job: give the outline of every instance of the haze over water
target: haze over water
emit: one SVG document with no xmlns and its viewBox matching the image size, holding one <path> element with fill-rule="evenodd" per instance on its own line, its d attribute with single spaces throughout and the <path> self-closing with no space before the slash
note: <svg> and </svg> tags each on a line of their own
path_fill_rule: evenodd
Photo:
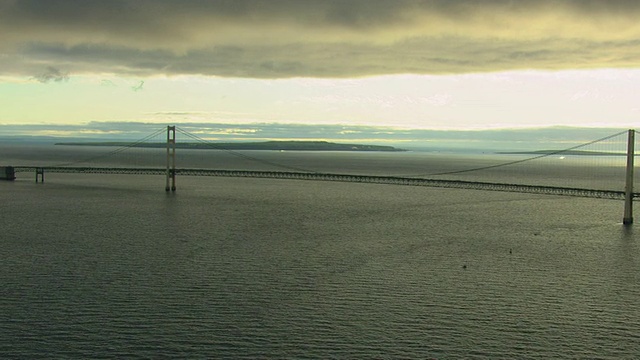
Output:
<svg viewBox="0 0 640 360">
<path fill-rule="evenodd" d="M 621 226 L 623 204 L 619 201 L 496 192 L 364 184 L 242 178 L 178 177 L 178 192 L 166 194 L 162 176 L 46 174 L 46 183 L 35 185 L 31 173 L 21 174 L 16 182 L 1 182 L 3 234 L 1 238 L 0 355 L 4 358 L 97 358 L 101 357 L 246 358 L 634 358 L 640 351 L 639 235 L 634 227 Z M 379 173 L 382 162 L 398 171 L 416 170 L 416 154 L 370 154 L 297 154 L 287 157 L 296 164 L 318 164 L 328 170 Z M 548 164 L 534 168 L 542 173 L 551 166 L 554 180 L 580 173 L 576 165 L 564 169 Z M 429 168 L 446 166 L 444 158 L 423 157 Z M 7 160 L 37 160 L 42 151 Z M 57 150 L 47 152 L 48 163 L 59 161 Z M 219 158 L 219 168 L 241 166 Z M 494 176 L 519 176 L 503 171 Z"/>
</svg>

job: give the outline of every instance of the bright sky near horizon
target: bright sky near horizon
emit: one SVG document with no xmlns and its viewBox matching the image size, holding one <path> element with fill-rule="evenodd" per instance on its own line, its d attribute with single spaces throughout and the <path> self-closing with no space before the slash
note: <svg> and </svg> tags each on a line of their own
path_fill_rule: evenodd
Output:
<svg viewBox="0 0 640 360">
<path fill-rule="evenodd" d="M 69 124 L 81 126 L 90 122 L 217 123 L 235 124 L 266 123 L 364 125 L 416 129 L 472 129 L 542 127 L 555 125 L 634 128 L 640 123 L 640 2 L 633 0 L 482 0 L 232 0 L 205 1 L 187 0 L 0 0 L 0 125 Z"/>
</svg>

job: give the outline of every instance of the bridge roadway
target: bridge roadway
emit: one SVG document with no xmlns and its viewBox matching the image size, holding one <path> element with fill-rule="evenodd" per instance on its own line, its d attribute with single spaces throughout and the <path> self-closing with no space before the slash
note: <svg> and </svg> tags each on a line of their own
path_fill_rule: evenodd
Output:
<svg viewBox="0 0 640 360">
<path fill-rule="evenodd" d="M 270 171 L 232 170 L 206 169 L 176 169 L 176 175 L 197 176 L 239 177 L 308 180 L 367 183 L 414 186 L 469 189 L 540 194 L 624 200 L 624 191 L 601 190 L 563 187 L 529 185 L 438 179 L 401 177 L 394 176 L 360 175 L 324 173 Z M 150 175 L 166 175 L 166 168 L 134 168 L 112 167 L 50 167 L 16 166 L 14 171 L 19 172 L 35 171 L 40 168 L 49 173 L 115 174 Z M 634 193 L 634 198 L 640 198 L 640 193 Z"/>
</svg>

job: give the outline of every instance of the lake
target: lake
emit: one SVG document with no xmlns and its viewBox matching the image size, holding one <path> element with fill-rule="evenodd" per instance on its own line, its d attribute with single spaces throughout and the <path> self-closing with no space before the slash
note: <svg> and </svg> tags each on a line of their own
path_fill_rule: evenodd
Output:
<svg viewBox="0 0 640 360">
<path fill-rule="evenodd" d="M 15 182 L 0 182 L 2 218 L 0 356 L 4 358 L 373 358 L 610 358 L 632 358 L 640 354 L 640 250 L 636 228 L 621 226 L 623 205 L 621 201 L 471 190 L 292 180 L 200 177 L 178 177 L 178 192 L 165 194 L 162 176 L 47 174 L 45 184 L 34 184 L 34 175 L 21 173 Z M 477 164 L 485 159 L 446 154 L 250 153 L 299 166 L 354 173 L 411 174 Z M 26 162 L 52 164 L 78 153 L 79 148 L 3 148 L 7 165 L 21 165 Z M 551 181 L 577 178 L 583 171 L 577 163 L 563 168 L 549 162 L 527 172 L 499 170 L 499 178 L 530 179 L 532 171 Z M 182 155 L 178 164 L 258 169 L 262 167 L 213 152 Z M 496 171 L 485 176 L 498 178 Z"/>
</svg>

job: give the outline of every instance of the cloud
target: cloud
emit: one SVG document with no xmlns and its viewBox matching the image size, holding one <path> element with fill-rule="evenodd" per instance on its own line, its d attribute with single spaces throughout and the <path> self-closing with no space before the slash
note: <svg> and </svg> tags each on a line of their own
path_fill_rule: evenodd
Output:
<svg viewBox="0 0 640 360">
<path fill-rule="evenodd" d="M 141 91 L 143 89 L 144 81 L 140 81 L 137 85 L 131 87 L 131 89 L 135 92 Z"/>
<path fill-rule="evenodd" d="M 10 75 L 35 73 L 34 69 L 43 65 L 70 68 L 76 73 L 111 73 L 135 76 L 190 74 L 217 76 L 265 78 L 310 77 L 352 77 L 398 73 L 441 74 L 528 69 L 561 69 L 615 67 L 636 67 L 640 52 L 640 2 L 628 0 L 514 0 L 324 0 L 219 0 L 215 1 L 125 0 L 104 1 L 100 0 L 0 0 L 0 70 Z"/>
<path fill-rule="evenodd" d="M 47 83 L 52 81 L 57 82 L 61 82 L 68 81 L 69 77 L 68 73 L 64 73 L 57 69 L 49 65 L 45 71 L 33 77 L 38 81 L 42 83 Z"/>
</svg>

